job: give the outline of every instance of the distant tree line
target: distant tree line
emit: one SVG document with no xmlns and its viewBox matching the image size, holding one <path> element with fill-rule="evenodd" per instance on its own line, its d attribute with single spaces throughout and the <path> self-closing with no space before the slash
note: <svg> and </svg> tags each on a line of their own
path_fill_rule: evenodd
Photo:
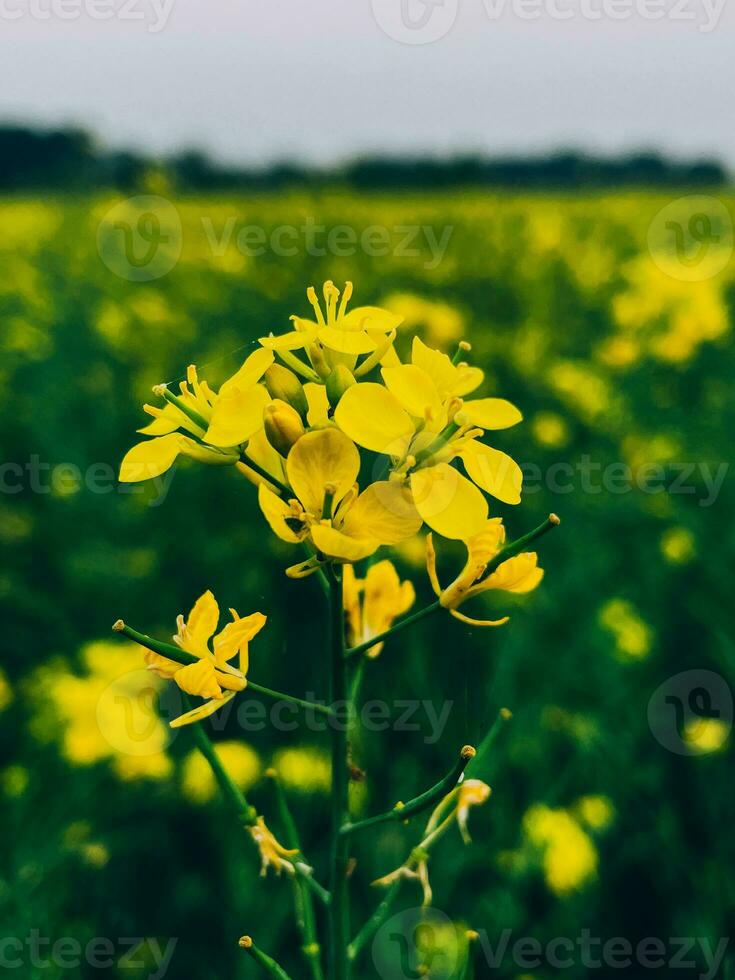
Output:
<svg viewBox="0 0 735 980">
<path fill-rule="evenodd" d="M 44 130 L 8 125 L 0 127 L 0 192 L 31 190 L 88 190 L 102 187 L 130 191 L 144 188 L 152 173 L 159 173 L 179 191 L 226 190 L 277 190 L 285 187 L 338 185 L 361 190 L 412 190 L 462 187 L 498 187 L 522 190 L 547 188 L 568 189 L 647 186 L 692 187 L 717 187 L 729 183 L 729 174 L 720 162 L 710 159 L 676 161 L 654 151 L 614 157 L 603 157 L 571 151 L 557 152 L 542 156 L 520 156 L 488 157 L 468 155 L 445 158 L 380 156 L 358 159 L 331 169 L 314 168 L 304 164 L 277 163 L 259 169 L 221 165 L 200 152 L 188 151 L 162 160 L 131 152 L 112 152 L 99 147 L 90 134 L 78 129 Z"/>
</svg>

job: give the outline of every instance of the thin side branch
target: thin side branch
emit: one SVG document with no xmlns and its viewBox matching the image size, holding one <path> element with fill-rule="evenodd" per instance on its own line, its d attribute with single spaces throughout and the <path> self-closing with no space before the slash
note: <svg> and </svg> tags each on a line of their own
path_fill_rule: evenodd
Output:
<svg viewBox="0 0 735 980">
<path fill-rule="evenodd" d="M 415 797 L 405 804 L 399 803 L 390 810 L 358 822 L 345 824 L 341 829 L 341 833 L 345 835 L 393 820 L 403 822 L 435 805 L 455 788 L 460 777 L 470 762 L 477 755 L 474 747 L 466 745 L 462 749 L 456 762 L 447 774 L 439 781 L 423 793 Z"/>
</svg>

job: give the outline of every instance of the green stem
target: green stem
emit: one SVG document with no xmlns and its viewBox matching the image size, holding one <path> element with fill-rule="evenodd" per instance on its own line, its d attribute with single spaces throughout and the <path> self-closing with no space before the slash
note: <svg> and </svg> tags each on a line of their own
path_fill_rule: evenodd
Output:
<svg viewBox="0 0 735 980">
<path fill-rule="evenodd" d="M 477 753 L 472 746 L 464 746 L 461 751 L 457 760 L 450 770 L 443 778 L 430 788 L 405 804 L 398 804 L 388 811 L 352 824 L 345 824 L 340 832 L 345 835 L 389 821 L 394 820 L 403 822 L 431 807 L 445 797 L 456 785 L 462 773 Z"/>
<path fill-rule="evenodd" d="M 325 980 L 321 962 L 321 950 L 318 937 L 314 900 L 308 882 L 314 880 L 310 877 L 298 876 L 294 881 L 294 894 L 297 922 L 302 938 L 302 952 L 314 980 Z M 290 848 L 297 849 L 303 858 L 303 853 L 299 833 L 289 807 L 283 787 L 275 771 L 270 771 L 280 821 L 284 832 L 286 845 Z"/>
<path fill-rule="evenodd" d="M 347 650 L 345 654 L 346 657 L 352 657 L 364 653 L 378 643 L 382 642 L 396 634 L 398 632 L 443 608 L 438 599 L 436 601 L 413 614 L 400 621 L 389 629 L 365 642 L 359 644 Z"/>
<path fill-rule="evenodd" d="M 240 461 L 278 489 L 280 493 L 288 498 L 293 496 L 293 491 L 278 479 L 263 468 L 248 456 L 244 450 L 240 450 Z"/>
<path fill-rule="evenodd" d="M 193 722 L 189 728 L 199 750 L 210 765 L 216 780 L 224 797 L 232 807 L 238 819 L 246 826 L 255 826 L 257 819 L 257 810 L 250 805 L 242 792 L 233 781 L 223 766 L 214 746 L 202 726 L 202 722 Z M 182 692 L 183 702 L 187 710 L 191 710 L 193 704 L 187 695 Z"/>
<path fill-rule="evenodd" d="M 247 689 L 271 698 L 287 702 L 303 708 L 307 710 L 312 710 L 330 717 L 334 714 L 329 706 L 299 698 L 262 686 L 248 680 L 247 685 Z"/>
<path fill-rule="evenodd" d="M 398 878 L 391 885 L 373 914 L 350 944 L 348 948 L 348 956 L 350 961 L 354 961 L 364 947 L 372 938 L 387 918 L 402 886 L 402 879 Z"/>
<path fill-rule="evenodd" d="M 259 964 L 268 975 L 279 980 L 291 980 L 291 978 L 275 960 L 257 947 L 249 936 L 244 936 L 239 941 L 240 947 L 246 950 L 254 961 Z"/>
<path fill-rule="evenodd" d="M 348 839 L 340 834 L 341 828 L 348 818 L 348 741 L 346 724 L 336 723 L 331 726 L 332 793 L 331 806 L 331 853 L 330 882 L 331 902 L 329 910 L 329 980 L 348 980 L 349 970 L 347 951 L 349 935 L 348 882 Z M 344 654 L 344 621 L 342 580 L 334 567 L 329 565 L 329 637 L 331 672 L 330 687 L 330 702 L 332 707 L 347 700 L 346 664 Z"/>
<path fill-rule="evenodd" d="M 512 718 L 512 713 L 506 708 L 501 708 L 493 724 L 479 745 L 477 753 L 468 766 L 466 774 L 468 778 L 482 778 L 485 774 L 487 757 L 497 738 L 506 725 Z"/>
</svg>

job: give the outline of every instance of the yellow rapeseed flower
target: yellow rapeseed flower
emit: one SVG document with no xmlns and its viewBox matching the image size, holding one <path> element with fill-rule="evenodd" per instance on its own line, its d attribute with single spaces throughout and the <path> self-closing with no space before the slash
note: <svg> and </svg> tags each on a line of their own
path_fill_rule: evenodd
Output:
<svg viewBox="0 0 735 980">
<path fill-rule="evenodd" d="M 415 601 L 415 589 L 409 580 L 401 582 L 392 561 L 386 559 L 370 566 L 364 579 L 357 579 L 351 565 L 346 566 L 343 579 L 344 603 L 347 621 L 347 639 L 350 646 L 361 644 L 388 630 L 396 618 L 408 611 Z M 377 657 L 383 648 L 383 642 L 370 647 L 366 655 L 371 658 Z"/>
<path fill-rule="evenodd" d="M 168 401 L 163 409 L 145 404 L 144 409 L 154 420 L 138 431 L 144 435 L 153 437 L 132 447 L 122 461 L 119 478 L 121 482 L 138 482 L 156 477 L 170 469 L 180 453 L 213 465 L 234 465 L 239 459 L 239 447 L 255 436 L 263 428 L 263 412 L 271 399 L 261 379 L 273 361 L 273 353 L 259 348 L 248 357 L 239 370 L 215 393 L 205 381 L 200 381 L 195 366 L 188 367 L 186 381 L 181 383 L 179 396 L 172 396 L 165 385 L 158 385 L 153 391 Z"/>
<path fill-rule="evenodd" d="M 311 382 L 324 383 L 336 368 L 341 366 L 358 376 L 366 373 L 378 364 L 391 349 L 395 334 L 402 317 L 380 308 L 372 306 L 357 307 L 347 312 L 347 307 L 353 291 L 352 282 L 346 282 L 340 301 L 340 291 L 331 280 L 323 285 L 324 310 L 313 287 L 307 288 L 307 297 L 314 311 L 314 320 L 291 316 L 294 330 L 283 335 L 264 337 L 260 341 L 264 348 L 274 351 L 286 365 Z M 305 352 L 308 363 L 293 354 L 296 350 Z M 364 359 L 359 365 L 358 360 L 362 355 Z"/>
<path fill-rule="evenodd" d="M 295 868 L 292 860 L 300 853 L 297 849 L 288 849 L 281 845 L 267 826 L 263 817 L 259 815 L 255 823 L 247 828 L 260 853 L 261 861 L 261 873 L 263 877 L 271 866 L 279 874 L 284 870 L 290 875 L 295 875 Z"/>
<path fill-rule="evenodd" d="M 426 346 L 416 337 L 413 342 L 411 364 L 392 363 L 382 367 L 383 384 L 363 381 L 346 389 L 333 415 L 338 426 L 358 445 L 391 458 L 391 479 L 407 486 L 416 508 L 430 528 L 447 537 L 461 539 L 479 532 L 488 515 L 488 506 L 480 488 L 508 504 L 519 504 L 523 472 L 509 456 L 478 441 L 484 431 L 508 428 L 522 420 L 521 413 L 509 402 L 501 398 L 462 399 L 483 381 L 483 371 L 463 364 L 454 365 L 448 356 Z M 457 458 L 461 459 L 469 479 L 449 464 Z"/>
<path fill-rule="evenodd" d="M 278 750 L 274 757 L 273 766 L 284 787 L 302 793 L 329 792 L 332 784 L 331 777 L 331 763 L 328 753 L 316 748 L 304 747 L 289 747 Z"/>
<path fill-rule="evenodd" d="M 650 627 L 642 619 L 632 603 L 624 599 L 616 597 L 607 601 L 600 610 L 598 615 L 600 624 L 614 636 L 618 654 L 627 659 L 643 659 L 649 654 L 652 642 L 652 635 Z"/>
<path fill-rule="evenodd" d="M 399 484 L 388 481 L 377 481 L 360 494 L 356 482 L 360 467 L 359 452 L 351 440 L 336 428 L 331 427 L 307 433 L 298 440 L 289 453 L 285 467 L 287 480 L 295 496 L 286 502 L 261 483 L 259 490 L 259 504 L 266 519 L 279 538 L 290 543 L 310 541 L 319 555 L 342 562 L 354 562 L 371 554 L 382 544 L 394 544 L 416 533 L 421 525 L 421 518 Z M 318 568 L 319 558 L 290 568 L 287 573 L 298 578 Z"/>
<path fill-rule="evenodd" d="M 474 626 L 500 626 L 506 623 L 509 617 L 494 621 L 473 619 L 459 612 L 457 608 L 467 600 L 486 591 L 495 589 L 520 594 L 529 592 L 536 588 L 543 577 L 543 570 L 538 567 L 536 552 L 526 552 L 510 558 L 503 562 L 490 575 L 483 579 L 488 563 L 498 554 L 505 540 L 505 529 L 500 518 L 488 519 L 481 532 L 464 541 L 467 552 L 467 559 L 464 567 L 455 580 L 445 589 L 441 588 L 436 569 L 436 556 L 431 532 L 426 537 L 426 556 L 427 570 L 432 587 L 440 602 L 457 619 Z"/>
<path fill-rule="evenodd" d="M 209 589 L 198 599 L 186 620 L 180 614 L 177 619 L 177 632 L 172 639 L 181 649 L 198 658 L 197 662 L 183 666 L 177 662 L 150 650 L 146 651 L 144 656 L 150 670 L 159 676 L 173 679 L 184 692 L 207 699 L 206 703 L 188 712 L 171 722 L 171 727 L 179 727 L 211 715 L 247 686 L 246 676 L 249 664 L 248 642 L 265 626 L 266 617 L 258 612 L 241 618 L 234 609 L 230 610 L 233 620 L 214 636 L 219 618 L 219 607 L 212 593 Z M 232 667 L 228 662 L 239 653 L 239 669 Z"/>
</svg>

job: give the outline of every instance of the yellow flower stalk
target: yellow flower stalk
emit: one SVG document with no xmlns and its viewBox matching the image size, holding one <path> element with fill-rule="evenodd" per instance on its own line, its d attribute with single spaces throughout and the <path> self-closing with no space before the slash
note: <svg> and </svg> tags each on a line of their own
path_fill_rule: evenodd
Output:
<svg viewBox="0 0 735 980">
<path fill-rule="evenodd" d="M 410 364 L 395 363 L 381 368 L 383 384 L 363 381 L 346 389 L 333 416 L 339 428 L 361 447 L 391 457 L 391 477 L 408 487 L 415 505 L 425 522 L 444 537 L 463 539 L 479 532 L 488 516 L 488 506 L 481 490 L 508 504 L 520 503 L 522 476 L 520 468 L 508 455 L 479 441 L 485 430 L 503 430 L 523 420 L 520 411 L 509 402 L 499 398 L 463 399 L 483 382 L 483 371 L 463 364 L 455 365 L 447 355 L 426 346 L 415 336 Z M 466 472 L 466 477 L 450 464 L 460 458 Z"/>
<path fill-rule="evenodd" d="M 447 588 L 442 589 L 437 575 L 435 551 L 431 532 L 426 536 L 426 564 L 431 585 L 441 604 L 452 616 L 470 625 L 491 627 L 504 625 L 508 620 L 508 615 L 499 620 L 480 620 L 471 618 L 459 612 L 457 608 L 467 600 L 489 590 L 499 590 L 522 594 L 534 590 L 543 578 L 543 570 L 538 567 L 537 552 L 525 552 L 505 560 L 489 575 L 483 579 L 488 563 L 498 555 L 505 541 L 505 529 L 499 517 L 487 521 L 481 532 L 464 541 L 467 552 L 467 560 L 460 574 Z"/>
<path fill-rule="evenodd" d="M 239 370 L 215 393 L 205 381 L 200 381 L 195 366 L 187 368 L 187 380 L 181 383 L 179 396 L 172 394 L 166 385 L 157 385 L 153 392 L 166 400 L 164 408 L 147 405 L 143 408 L 154 420 L 138 431 L 144 435 L 152 437 L 132 447 L 123 459 L 119 476 L 120 482 L 138 482 L 154 478 L 166 472 L 182 453 L 205 463 L 217 465 L 234 465 L 240 457 L 239 449 L 263 428 L 263 411 L 272 399 L 261 379 L 274 360 L 271 352 L 259 349 L 249 356 Z"/>
<path fill-rule="evenodd" d="M 207 591 L 198 599 L 186 620 L 181 614 L 177 619 L 177 632 L 172 639 L 182 650 L 198 658 L 197 662 L 185 666 L 151 650 L 147 650 L 144 656 L 150 670 L 159 676 L 173 679 L 184 693 L 207 699 L 205 703 L 171 722 L 171 727 L 180 727 L 210 716 L 246 687 L 249 662 L 248 642 L 265 626 L 266 617 L 259 612 L 241 618 L 234 609 L 230 610 L 233 620 L 214 636 L 219 618 L 219 607 L 211 591 Z M 239 654 L 238 668 L 234 668 L 228 662 Z"/>
<path fill-rule="evenodd" d="M 357 578 L 351 565 L 346 565 L 343 578 L 344 604 L 347 621 L 347 638 L 350 646 L 366 642 L 389 629 L 397 617 L 401 616 L 411 608 L 415 600 L 415 589 L 410 581 L 401 582 L 392 561 L 386 559 L 370 566 L 364 579 Z M 375 643 L 365 654 L 370 658 L 378 657 L 383 647 L 383 643 Z"/>
<path fill-rule="evenodd" d="M 301 437 L 289 452 L 285 468 L 287 480 L 295 496 L 286 502 L 262 484 L 259 488 L 259 503 L 264 516 L 278 537 L 290 543 L 309 541 L 318 554 L 315 560 L 292 567 L 287 573 L 299 577 L 314 571 L 326 557 L 341 563 L 356 561 L 371 554 L 382 544 L 395 544 L 416 533 L 422 524 L 420 516 L 397 484 L 387 481 L 375 482 L 360 494 L 356 483 L 360 465 L 360 456 L 352 441 L 336 428 L 332 427 L 308 433 Z"/>
<path fill-rule="evenodd" d="M 331 280 L 323 285 L 324 307 L 322 307 L 314 287 L 307 288 L 307 297 L 313 309 L 315 320 L 292 316 L 293 331 L 282 335 L 261 338 L 260 342 L 264 347 L 277 353 L 287 366 L 312 382 L 324 383 L 335 368 L 342 366 L 359 376 L 370 370 L 389 354 L 401 317 L 381 308 L 372 306 L 357 307 L 347 312 L 347 306 L 353 293 L 353 284 L 348 281 L 341 293 Z M 304 351 L 309 363 L 297 357 L 293 351 Z M 362 355 L 364 360 L 358 365 L 358 360 Z"/>
</svg>

